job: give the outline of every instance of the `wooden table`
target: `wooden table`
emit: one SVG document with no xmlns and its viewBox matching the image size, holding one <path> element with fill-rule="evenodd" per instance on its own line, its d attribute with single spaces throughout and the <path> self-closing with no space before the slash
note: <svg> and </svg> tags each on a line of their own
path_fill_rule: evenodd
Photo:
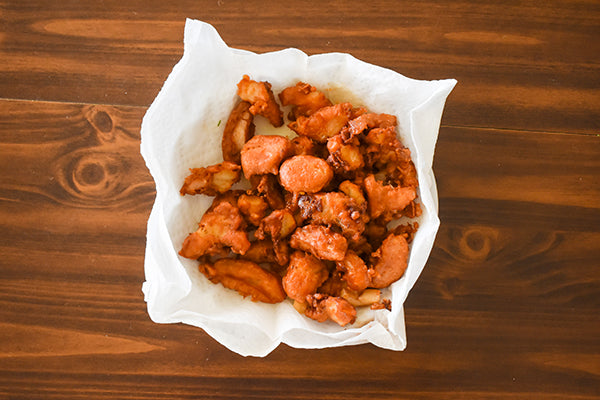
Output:
<svg viewBox="0 0 600 400">
<path fill-rule="evenodd" d="M 600 394 L 600 5 L 597 0 L 571 0 L 481 2 L 432 0 L 423 2 L 353 1 L 269 3 L 258 1 L 4 1 L 0 8 L 0 399 L 187 398 L 218 399 L 598 399 Z M 158 325 L 149 319 L 141 290 L 147 220 L 156 190 L 139 152 L 141 119 L 183 51 L 182 36 L 186 16 L 212 23 L 230 46 L 260 52 L 296 47 L 310 54 L 339 51 L 418 79 L 456 78 L 459 83 L 447 101 L 434 162 L 439 191 L 441 227 L 428 264 L 405 304 L 408 346 L 404 352 L 386 351 L 370 345 L 321 350 L 299 350 L 282 345 L 265 358 L 245 358 L 226 350 L 200 329 L 184 325 Z"/>
</svg>

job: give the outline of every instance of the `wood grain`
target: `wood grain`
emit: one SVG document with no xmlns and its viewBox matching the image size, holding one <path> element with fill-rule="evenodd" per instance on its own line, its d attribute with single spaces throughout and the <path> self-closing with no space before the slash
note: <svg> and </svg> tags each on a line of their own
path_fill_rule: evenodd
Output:
<svg viewBox="0 0 600 400">
<path fill-rule="evenodd" d="M 0 1 L 0 399 L 345 399 L 513 399 L 600 400 L 600 178 L 600 41 L 600 3 L 592 0 L 527 2 L 444 2 L 332 1 L 325 6 L 306 0 L 292 3 L 244 1 L 130 1 L 24 2 Z M 202 330 L 182 324 L 160 325 L 149 320 L 142 292 L 146 224 L 155 196 L 154 183 L 139 153 L 141 118 L 182 53 L 183 28 L 186 16 L 211 22 L 231 46 L 261 52 L 296 46 L 310 54 L 339 50 L 418 79 L 458 78 L 459 83 L 447 102 L 433 164 L 439 192 L 441 225 L 431 257 L 405 304 L 408 346 L 404 352 L 391 352 L 368 345 L 322 350 L 297 350 L 283 345 L 264 358 L 243 358 L 223 348 Z"/>
<path fill-rule="evenodd" d="M 324 11 L 309 1 L 295 2 L 293 6 L 281 2 L 183 1 L 174 6 L 159 0 L 130 2 L 106 1 L 101 3 L 89 1 L 67 3 L 10 1 L 2 3 L 3 25 L 0 71 L 0 96 L 7 98 L 148 106 L 157 94 L 164 80 L 182 53 L 183 26 L 186 17 L 201 19 L 214 25 L 230 46 L 261 52 L 297 47 L 310 54 L 334 51 L 348 52 L 365 61 L 378 64 L 417 79 L 457 78 L 459 82 L 446 109 L 444 120 L 448 125 L 504 128 L 559 132 L 598 133 L 600 94 L 600 78 L 597 73 L 600 56 L 598 33 L 600 6 L 597 2 L 552 0 L 538 6 L 516 1 L 482 4 L 467 1 L 445 2 L 436 1 L 410 2 L 390 6 L 387 1 L 359 2 L 332 1 Z"/>
<path fill-rule="evenodd" d="M 152 181 L 137 150 L 137 131 L 144 108 L 16 101 L 0 101 L 0 113 L 6 117 L 0 129 L 2 178 L 0 182 L 1 259 L 0 302 L 0 391 L 15 398 L 234 398 L 262 398 L 393 399 L 400 395 L 412 398 L 518 398 L 594 399 L 598 394 L 600 341 L 597 311 L 600 306 L 600 273 L 592 267 L 600 258 L 598 225 L 600 188 L 592 178 L 598 167 L 598 141 L 593 136 L 442 127 L 436 160 L 442 225 L 431 259 L 405 305 L 409 346 L 404 353 L 389 352 L 370 346 L 322 350 L 298 350 L 282 345 L 265 359 L 242 358 L 224 349 L 199 329 L 182 325 L 156 325 L 148 319 L 141 291 L 145 222 L 154 197 Z M 527 187 L 544 180 L 557 157 L 561 167 L 548 191 L 527 191 Z M 540 224 L 531 226 L 526 210 L 509 215 L 526 204 L 537 211 Z M 562 198 L 584 176 L 583 193 Z M 566 144 L 579 150 L 577 159 L 561 153 Z M 474 180 L 472 170 L 480 171 L 487 184 Z M 555 215 L 557 210 L 566 210 L 570 223 Z M 455 157 L 460 148 L 471 157 Z M 520 155 L 511 153 L 515 148 L 524 149 Z"/>
</svg>

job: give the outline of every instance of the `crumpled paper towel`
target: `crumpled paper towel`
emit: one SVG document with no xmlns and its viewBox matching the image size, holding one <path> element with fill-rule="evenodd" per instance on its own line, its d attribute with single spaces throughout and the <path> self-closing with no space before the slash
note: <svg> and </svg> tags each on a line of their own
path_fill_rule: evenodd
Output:
<svg viewBox="0 0 600 400">
<path fill-rule="evenodd" d="M 420 81 L 407 78 L 393 71 L 363 62 L 347 54 L 333 53 L 308 56 L 300 50 L 291 48 L 263 54 L 229 48 L 211 25 L 195 20 L 186 20 L 183 54 L 143 119 L 141 134 L 141 152 L 155 181 L 157 194 L 148 222 L 145 273 L 146 280 L 142 287 L 151 320 L 160 323 L 184 323 L 199 327 L 229 349 L 242 355 L 265 356 L 282 342 L 296 348 L 322 348 L 370 343 L 386 349 L 401 350 L 406 347 L 403 303 L 426 263 L 439 226 L 437 193 L 432 167 L 434 150 L 445 100 L 456 83 L 453 79 L 434 81 Z M 196 229 L 199 220 L 212 201 L 208 196 L 180 196 L 179 190 L 190 167 L 202 167 L 222 161 L 220 141 L 225 123 L 237 98 L 235 85 L 246 73 L 254 80 L 271 82 L 275 94 L 301 80 L 315 86 L 336 100 L 336 95 L 356 105 L 363 105 L 373 112 L 394 114 L 398 117 L 400 139 L 411 151 L 419 176 L 422 215 L 418 220 L 420 227 L 413 241 L 407 271 L 401 279 L 393 284 L 386 294 L 392 303 L 392 310 L 361 310 L 355 324 L 344 328 L 332 322 L 319 323 L 299 314 L 288 300 L 275 305 L 254 302 L 220 285 L 212 284 L 198 272 L 197 262 L 179 257 L 178 252 L 185 237 Z M 256 117 L 257 133 L 266 133 L 269 124 L 259 124 L 261 117 Z"/>
</svg>

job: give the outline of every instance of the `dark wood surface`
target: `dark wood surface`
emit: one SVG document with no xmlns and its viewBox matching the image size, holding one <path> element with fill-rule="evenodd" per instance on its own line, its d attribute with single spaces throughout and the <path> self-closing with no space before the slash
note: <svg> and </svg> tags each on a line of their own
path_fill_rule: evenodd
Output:
<svg viewBox="0 0 600 400">
<path fill-rule="evenodd" d="M 600 4 L 597 0 L 470 2 L 433 0 L 420 2 L 364 1 L 303 2 L 219 1 L 0 1 L 0 399 L 185 398 L 224 399 L 599 399 L 600 391 Z M 296 46 L 310 54 L 340 51 L 418 79 L 456 78 L 459 82 L 447 101 L 434 163 L 439 190 L 441 227 L 428 264 L 405 304 L 408 346 L 404 352 L 391 352 L 368 345 L 323 350 L 298 350 L 282 345 L 265 358 L 245 358 L 228 351 L 199 329 L 181 324 L 159 325 L 150 321 L 141 291 L 147 219 L 155 196 L 154 184 L 139 153 L 140 121 L 182 52 L 183 29 L 186 16 L 212 23 L 230 46 L 261 52 Z"/>
</svg>

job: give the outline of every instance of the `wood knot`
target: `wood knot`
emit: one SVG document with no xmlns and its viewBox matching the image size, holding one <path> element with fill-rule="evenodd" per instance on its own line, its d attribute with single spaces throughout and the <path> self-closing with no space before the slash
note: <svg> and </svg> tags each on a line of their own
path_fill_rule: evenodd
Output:
<svg viewBox="0 0 600 400">
<path fill-rule="evenodd" d="M 87 121 L 93 126 L 95 130 L 97 135 L 101 142 L 114 142 L 116 135 L 114 129 L 115 125 L 107 109 L 102 108 L 97 106 L 91 106 L 85 114 Z"/>
<path fill-rule="evenodd" d="M 461 254 L 465 257 L 471 260 L 475 260 L 479 261 L 484 260 L 489 256 L 493 248 L 493 244 L 497 239 L 498 233 L 493 229 L 485 227 L 470 227 L 463 232 L 459 240 L 459 249 Z"/>
<path fill-rule="evenodd" d="M 126 187 L 125 176 L 126 163 L 115 153 L 102 152 L 85 150 L 80 150 L 66 155 L 56 165 L 60 168 L 57 172 L 58 180 L 64 190 L 75 200 L 79 203 L 95 203 L 109 202 L 120 195 Z"/>
</svg>

